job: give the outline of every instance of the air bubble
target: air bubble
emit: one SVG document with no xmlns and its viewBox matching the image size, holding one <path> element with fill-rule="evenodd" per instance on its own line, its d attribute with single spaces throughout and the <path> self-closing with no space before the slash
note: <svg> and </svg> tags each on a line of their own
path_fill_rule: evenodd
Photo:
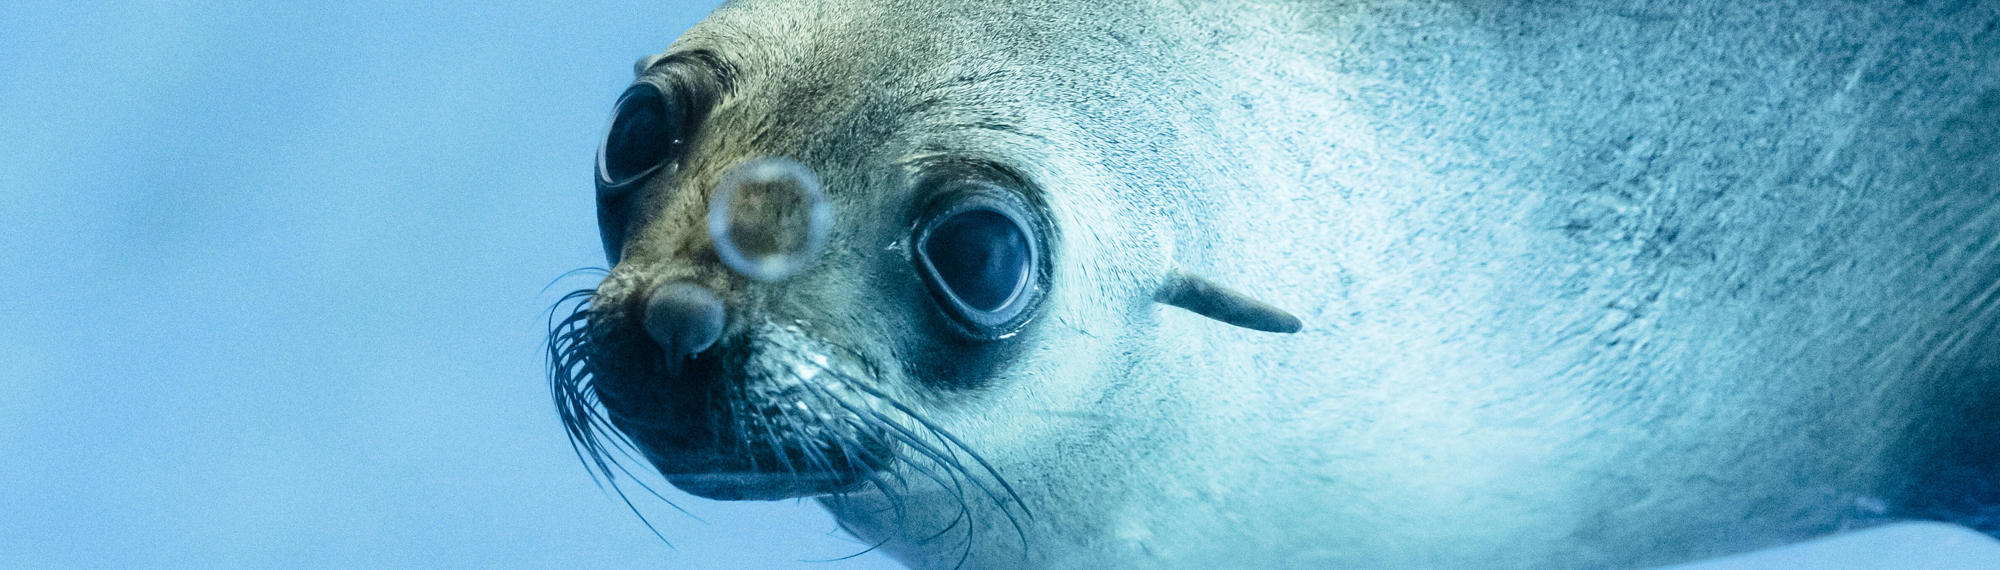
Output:
<svg viewBox="0 0 2000 570">
<path fill-rule="evenodd" d="M 709 234 L 723 263 L 737 273 L 758 281 L 781 281 L 805 268 L 819 255 L 832 221 L 832 209 L 821 190 L 819 181 L 809 168 L 795 161 L 778 157 L 765 157 L 747 161 L 731 169 L 718 184 L 712 196 L 707 218 Z"/>
</svg>

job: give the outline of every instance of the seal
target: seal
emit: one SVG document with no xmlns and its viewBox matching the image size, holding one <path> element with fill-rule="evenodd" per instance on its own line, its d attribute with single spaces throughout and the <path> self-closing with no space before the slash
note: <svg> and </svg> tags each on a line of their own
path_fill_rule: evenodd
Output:
<svg viewBox="0 0 2000 570">
<path fill-rule="evenodd" d="M 1894 520 L 1935 518 L 1995 531 L 2000 352 L 2000 4 L 1910 4 L 1854 9 L 1775 1 L 1705 1 L 1624 7 L 1521 3 L 773 0 L 731 2 L 638 68 L 638 78 L 618 100 L 595 169 L 601 235 L 611 267 L 599 285 L 569 296 L 549 345 L 556 404 L 582 458 L 604 476 L 629 477 L 621 449 L 693 495 L 729 501 L 816 497 L 850 532 L 915 567 L 1618 567 L 1692 560 Z"/>
</svg>

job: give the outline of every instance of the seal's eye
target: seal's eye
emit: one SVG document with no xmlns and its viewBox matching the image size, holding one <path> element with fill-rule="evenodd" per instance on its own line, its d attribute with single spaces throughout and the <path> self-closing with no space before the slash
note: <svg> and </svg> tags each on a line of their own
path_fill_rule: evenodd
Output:
<svg viewBox="0 0 2000 570">
<path fill-rule="evenodd" d="M 1004 215 L 992 210 L 978 209 L 956 214 L 933 228 L 923 247 L 924 257 L 947 290 L 970 309 L 989 312 L 1004 308 L 1026 285 L 1029 253 L 1027 241 L 1020 228 Z"/>
<path fill-rule="evenodd" d="M 598 181 L 601 187 L 616 189 L 630 184 L 647 176 L 668 162 L 679 143 L 680 122 L 671 111 L 667 97 L 654 85 L 642 82 L 634 85 L 623 94 L 617 104 L 612 121 L 601 147 L 598 159 Z"/>
<path fill-rule="evenodd" d="M 935 210 L 935 214 L 919 225 L 915 239 L 915 260 L 939 304 L 976 338 L 997 338 L 1017 328 L 1039 290 L 1039 245 L 1024 217 L 1023 207 L 1008 200 L 981 193 Z"/>
<path fill-rule="evenodd" d="M 680 109 L 655 84 L 642 81 L 627 89 L 617 102 L 611 123 L 599 150 L 596 167 L 597 197 L 600 232 L 608 261 L 614 265 L 619 261 L 629 218 L 626 201 L 630 191 L 655 172 L 676 160 L 682 141 L 684 116 L 676 112 Z"/>
</svg>

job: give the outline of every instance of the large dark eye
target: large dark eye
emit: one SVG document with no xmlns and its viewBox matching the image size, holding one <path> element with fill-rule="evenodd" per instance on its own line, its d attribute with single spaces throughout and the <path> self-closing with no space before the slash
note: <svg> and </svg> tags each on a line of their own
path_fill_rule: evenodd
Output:
<svg viewBox="0 0 2000 570">
<path fill-rule="evenodd" d="M 600 185 L 613 188 L 626 186 L 650 174 L 669 161 L 674 148 L 679 142 L 680 120 L 672 113 L 667 97 L 654 85 L 642 82 L 634 85 L 625 92 L 618 101 L 611 124 L 600 149 L 598 164 L 598 181 Z"/>
<path fill-rule="evenodd" d="M 1017 327 L 1038 295 L 1040 245 L 1026 221 L 1025 208 L 1015 200 L 999 198 L 996 190 L 962 197 L 941 208 L 934 208 L 932 214 L 918 226 L 914 241 L 916 261 L 941 307 L 977 338 L 997 338 Z"/>
<path fill-rule="evenodd" d="M 648 82 L 640 82 L 629 88 L 618 100 L 610 126 L 601 145 L 596 164 L 597 198 L 600 232 L 607 259 L 613 265 L 618 263 L 629 219 L 626 196 L 642 181 L 676 159 L 683 134 L 682 116 L 660 88 Z"/>
</svg>

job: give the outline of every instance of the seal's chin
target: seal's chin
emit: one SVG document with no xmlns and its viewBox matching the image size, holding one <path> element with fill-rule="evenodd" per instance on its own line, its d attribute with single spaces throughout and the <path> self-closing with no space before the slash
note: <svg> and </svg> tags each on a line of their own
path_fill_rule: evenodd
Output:
<svg viewBox="0 0 2000 570">
<path fill-rule="evenodd" d="M 761 416 L 758 421 L 737 422 L 742 418 L 712 417 L 707 426 L 684 426 L 687 433 L 677 435 L 660 433 L 628 433 L 658 471 L 674 486 L 693 495 L 716 500 L 770 500 L 838 494 L 853 491 L 870 481 L 894 451 L 884 439 L 858 432 L 859 425 L 831 427 L 816 423 L 799 424 L 780 416 Z"/>
<path fill-rule="evenodd" d="M 703 472 L 691 472 L 665 473 L 666 479 L 676 487 L 692 495 L 715 500 L 772 500 L 840 494 L 857 490 L 868 481 L 874 469 L 851 467 L 836 467 L 792 472 L 722 470 Z"/>
<path fill-rule="evenodd" d="M 885 425 L 842 388 L 851 379 L 818 367 L 819 373 L 800 374 L 797 361 L 778 368 L 762 357 L 727 362 L 701 361 L 673 376 L 671 385 L 724 387 L 683 396 L 706 401 L 689 405 L 630 407 L 617 405 L 620 428 L 669 482 L 692 495 L 719 500 L 771 500 L 836 494 L 854 491 L 874 479 L 896 450 Z"/>
</svg>

